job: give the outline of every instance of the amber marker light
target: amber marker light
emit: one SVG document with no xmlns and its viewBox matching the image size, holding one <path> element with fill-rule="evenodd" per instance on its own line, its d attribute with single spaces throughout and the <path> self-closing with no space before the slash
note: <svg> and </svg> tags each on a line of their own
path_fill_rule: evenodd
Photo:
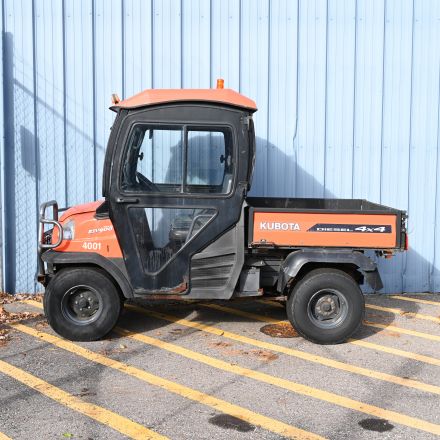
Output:
<svg viewBox="0 0 440 440">
<path fill-rule="evenodd" d="M 113 105 L 116 105 L 121 101 L 118 95 L 114 93 L 114 94 L 111 95 L 111 100 Z"/>
</svg>

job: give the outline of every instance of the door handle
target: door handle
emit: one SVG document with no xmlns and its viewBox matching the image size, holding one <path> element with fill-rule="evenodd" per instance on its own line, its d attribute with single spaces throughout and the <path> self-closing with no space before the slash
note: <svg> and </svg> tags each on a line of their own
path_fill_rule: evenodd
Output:
<svg viewBox="0 0 440 440">
<path fill-rule="evenodd" d="M 124 197 L 126 198 L 121 197 L 117 197 L 119 198 L 116 198 L 116 202 L 119 203 L 134 204 L 139 203 L 139 198 L 129 197 Z"/>
</svg>

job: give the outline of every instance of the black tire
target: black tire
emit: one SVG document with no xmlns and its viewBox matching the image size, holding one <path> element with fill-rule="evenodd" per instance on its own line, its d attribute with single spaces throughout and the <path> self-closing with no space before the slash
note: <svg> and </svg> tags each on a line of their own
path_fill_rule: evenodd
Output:
<svg viewBox="0 0 440 440">
<path fill-rule="evenodd" d="M 101 269 L 81 267 L 63 269 L 57 273 L 47 286 L 43 301 L 44 309 L 47 320 L 55 332 L 67 339 L 74 341 L 91 341 L 100 339 L 110 332 L 115 325 L 120 315 L 123 304 L 117 288 L 110 277 Z"/>
<path fill-rule="evenodd" d="M 330 269 L 317 269 L 310 272 L 296 284 L 287 302 L 287 314 L 290 321 L 297 332 L 306 339 L 319 344 L 336 344 L 344 342 L 358 330 L 362 324 L 365 308 L 364 296 L 358 285 L 352 277 L 342 270 Z"/>
</svg>

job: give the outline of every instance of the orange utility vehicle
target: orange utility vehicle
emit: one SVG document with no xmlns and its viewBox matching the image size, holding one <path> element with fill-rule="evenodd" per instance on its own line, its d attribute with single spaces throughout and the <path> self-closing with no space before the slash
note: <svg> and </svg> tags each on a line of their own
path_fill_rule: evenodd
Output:
<svg viewBox="0 0 440 440">
<path fill-rule="evenodd" d="M 46 288 L 44 307 L 48 322 L 57 333 L 71 340 L 94 340 L 105 336 L 117 322 L 124 300 L 139 297 L 153 299 L 231 299 L 241 297 L 267 297 L 286 301 L 287 313 L 292 324 L 302 336 L 317 343 L 338 343 L 344 341 L 360 327 L 364 312 L 364 298 L 359 286 L 366 281 L 374 290 L 382 289 L 382 284 L 375 262 L 364 253 L 371 249 L 384 258 L 406 249 L 406 212 L 361 200 L 271 198 L 249 197 L 255 159 L 255 136 L 252 115 L 257 109 L 255 102 L 232 90 L 219 88 L 203 90 L 148 90 L 123 101 L 114 98 L 112 109 L 117 113 L 107 147 L 103 175 L 103 200 L 69 208 L 58 219 L 58 206 L 55 200 L 40 205 L 39 262 L 38 279 Z M 52 207 L 53 215 L 47 218 L 47 209 Z"/>
</svg>

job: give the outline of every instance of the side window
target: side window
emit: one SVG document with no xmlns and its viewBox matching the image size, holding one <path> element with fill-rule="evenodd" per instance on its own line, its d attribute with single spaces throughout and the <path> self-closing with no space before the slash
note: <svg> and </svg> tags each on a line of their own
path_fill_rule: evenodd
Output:
<svg viewBox="0 0 440 440">
<path fill-rule="evenodd" d="M 233 170 L 232 132 L 229 128 L 223 127 L 208 129 L 204 127 L 139 125 L 134 126 L 130 135 L 122 167 L 122 178 L 121 185 L 123 190 L 141 192 L 164 193 L 207 193 L 228 194 L 232 188 Z"/>
<path fill-rule="evenodd" d="M 214 130 L 198 129 L 189 127 L 187 133 L 187 163 L 185 192 L 194 193 L 228 193 L 231 188 L 233 175 L 232 158 L 232 148 L 231 135 L 229 129 L 219 130 Z"/>
<path fill-rule="evenodd" d="M 129 141 L 123 166 L 122 179 L 122 188 L 126 190 L 145 192 L 181 192 L 183 179 L 182 172 L 183 149 L 182 134 L 182 127 L 175 127 L 136 125 L 132 131 Z"/>
</svg>

